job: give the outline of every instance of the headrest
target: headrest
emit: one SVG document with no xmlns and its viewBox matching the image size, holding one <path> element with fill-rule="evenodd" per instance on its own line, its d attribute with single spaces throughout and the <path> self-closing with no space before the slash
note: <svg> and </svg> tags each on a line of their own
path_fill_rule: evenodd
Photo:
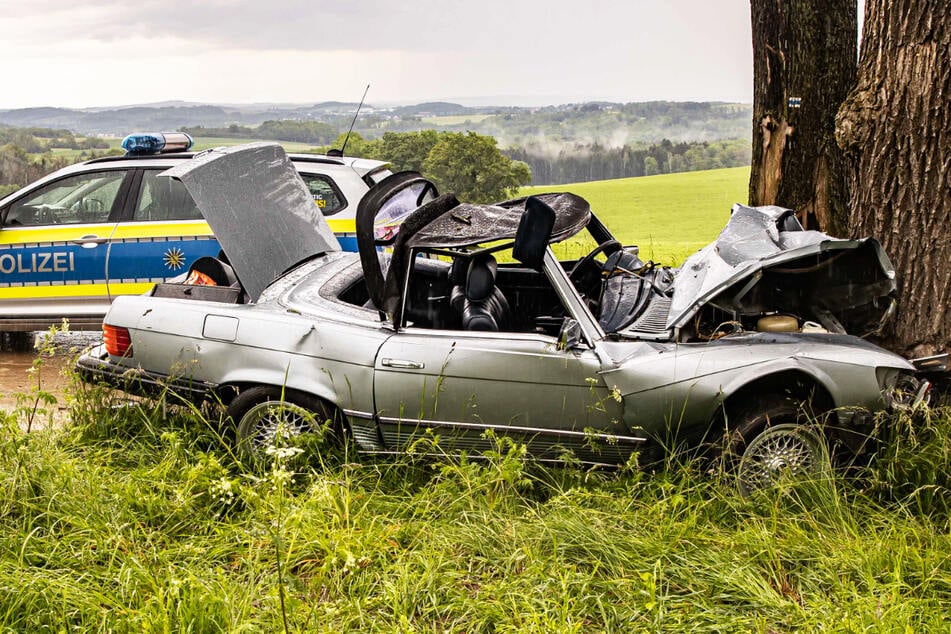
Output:
<svg viewBox="0 0 951 634">
<path fill-rule="evenodd" d="M 473 259 L 470 264 L 467 275 L 466 290 L 466 297 L 472 301 L 480 301 L 489 297 L 493 292 L 495 288 L 495 280 L 497 269 L 497 264 L 495 258 L 490 255 L 484 255 Z"/>
<path fill-rule="evenodd" d="M 454 286 L 461 286 L 465 284 L 468 268 L 469 261 L 461 257 L 454 258 L 450 268 L 449 275 L 450 282 Z"/>
</svg>

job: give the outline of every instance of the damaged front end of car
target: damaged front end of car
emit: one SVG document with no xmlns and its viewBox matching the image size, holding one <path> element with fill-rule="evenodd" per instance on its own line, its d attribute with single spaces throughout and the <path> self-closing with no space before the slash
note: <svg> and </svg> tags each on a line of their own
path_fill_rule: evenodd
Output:
<svg viewBox="0 0 951 634">
<path fill-rule="evenodd" d="M 772 206 L 754 208 L 735 204 L 731 218 L 716 240 L 690 257 L 678 269 L 651 268 L 647 299 L 625 324 L 614 324 L 612 331 L 623 337 L 663 339 L 683 342 L 712 340 L 735 332 L 799 332 L 850 334 L 865 338 L 879 334 L 894 314 L 896 285 L 893 265 L 876 239 L 848 240 L 834 238 L 821 232 L 804 230 L 791 210 Z M 614 282 L 623 294 L 625 282 Z"/>
</svg>

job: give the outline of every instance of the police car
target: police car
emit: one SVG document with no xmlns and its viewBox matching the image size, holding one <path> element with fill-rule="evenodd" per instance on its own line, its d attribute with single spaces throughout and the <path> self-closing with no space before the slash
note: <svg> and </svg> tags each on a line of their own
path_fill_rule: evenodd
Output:
<svg viewBox="0 0 951 634">
<path fill-rule="evenodd" d="M 158 176 L 161 172 L 194 156 L 189 150 L 193 139 L 183 132 L 126 136 L 122 146 L 128 153 L 124 156 L 98 158 L 61 169 L 0 200 L 0 332 L 21 332 L 42 329 L 68 318 L 72 329 L 98 329 L 112 299 L 117 296 L 147 292 L 155 284 L 183 273 L 196 258 L 218 254 L 219 245 L 192 199 L 180 182 Z M 356 251 L 355 216 L 357 205 L 368 189 L 391 173 L 384 162 L 338 156 L 291 154 L 290 158 L 344 249 Z"/>
</svg>

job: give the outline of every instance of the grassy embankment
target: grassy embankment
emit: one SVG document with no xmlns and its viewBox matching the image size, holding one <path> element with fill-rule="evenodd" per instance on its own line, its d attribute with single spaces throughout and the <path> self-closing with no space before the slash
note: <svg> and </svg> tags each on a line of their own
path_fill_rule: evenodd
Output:
<svg viewBox="0 0 951 634">
<path fill-rule="evenodd" d="M 323 459 L 291 469 L 280 456 L 256 474 L 238 461 L 207 420 L 194 411 L 170 409 L 167 418 L 157 403 L 111 410 L 102 393 L 80 392 L 67 428 L 24 433 L 12 416 L 3 418 L 0 463 L 0 628 L 9 631 L 283 631 L 462 632 L 633 632 L 947 631 L 951 625 L 951 541 L 948 534 L 949 418 L 932 414 L 867 471 L 741 500 L 725 480 L 676 461 L 654 474 L 627 468 L 614 472 L 586 471 L 578 467 L 542 468 L 522 461 L 520 448 L 501 443 L 487 461 L 393 458 L 372 460 L 323 449 Z M 893 422 L 907 433 L 908 419 Z"/>
</svg>

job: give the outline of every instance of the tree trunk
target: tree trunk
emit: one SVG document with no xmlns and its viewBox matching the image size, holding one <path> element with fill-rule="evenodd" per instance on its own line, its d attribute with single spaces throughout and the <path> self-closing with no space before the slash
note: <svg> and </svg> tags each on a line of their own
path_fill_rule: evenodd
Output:
<svg viewBox="0 0 951 634">
<path fill-rule="evenodd" d="M 846 231 L 847 207 L 847 164 L 834 139 L 836 111 L 855 82 L 857 26 L 857 0 L 751 0 L 754 70 L 752 170 L 749 187 L 750 205 L 775 204 L 795 209 L 805 228 L 817 228 L 839 236 Z"/>
<path fill-rule="evenodd" d="M 837 118 L 837 140 L 851 160 L 850 233 L 855 236 L 873 235 L 881 240 L 896 266 L 900 305 L 888 345 L 897 351 L 915 355 L 951 349 L 951 194 L 951 32 L 951 4 L 946 0 L 867 0 L 858 84 L 842 105 Z"/>
</svg>

